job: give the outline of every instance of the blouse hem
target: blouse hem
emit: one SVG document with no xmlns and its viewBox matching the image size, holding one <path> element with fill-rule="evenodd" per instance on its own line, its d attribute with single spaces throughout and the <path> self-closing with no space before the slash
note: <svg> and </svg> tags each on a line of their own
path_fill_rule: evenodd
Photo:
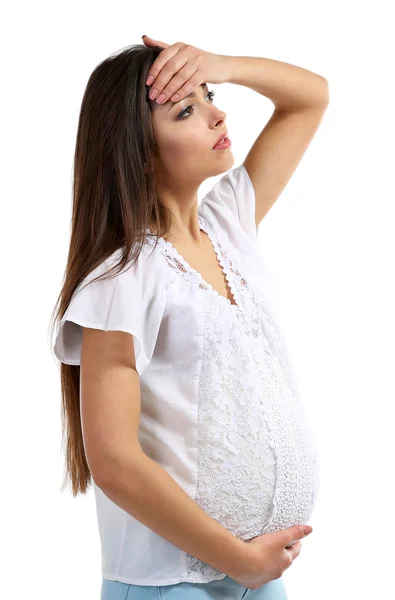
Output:
<svg viewBox="0 0 395 600">
<path fill-rule="evenodd" d="M 184 579 L 179 578 L 165 579 L 155 580 L 145 579 L 141 580 L 135 579 L 131 579 L 121 576 L 106 573 L 102 573 L 102 578 L 113 581 L 119 581 L 119 582 L 133 585 L 146 586 L 161 586 L 172 585 L 182 583 L 189 583 Z M 210 582 L 203 581 L 199 583 L 208 583 Z M 223 578 L 227 576 L 225 573 Z M 188 582 L 192 584 L 192 581 Z"/>
</svg>

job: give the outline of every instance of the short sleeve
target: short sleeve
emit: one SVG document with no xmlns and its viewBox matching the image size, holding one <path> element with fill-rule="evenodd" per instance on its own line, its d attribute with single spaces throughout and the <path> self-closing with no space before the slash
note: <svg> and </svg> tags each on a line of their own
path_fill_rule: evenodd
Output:
<svg viewBox="0 0 395 600">
<path fill-rule="evenodd" d="M 199 209 L 203 216 L 205 216 L 210 223 L 217 226 L 228 233 L 229 237 L 237 236 L 239 231 L 251 241 L 255 246 L 258 240 L 257 229 L 255 219 L 255 192 L 250 177 L 243 163 L 240 165 L 230 170 L 217 181 L 209 192 L 204 197 L 201 202 Z"/>
<path fill-rule="evenodd" d="M 53 349 L 56 356 L 63 364 L 80 365 L 82 337 L 82 326 L 108 331 L 123 331 L 133 335 L 137 372 L 141 375 L 151 360 L 155 346 L 165 306 L 164 269 L 155 264 L 155 259 L 142 266 L 140 256 L 133 265 L 129 264 L 117 275 L 106 276 L 98 281 L 90 281 L 109 269 L 113 264 L 110 257 L 90 273 L 77 288 L 64 315 L 58 325 Z"/>
</svg>

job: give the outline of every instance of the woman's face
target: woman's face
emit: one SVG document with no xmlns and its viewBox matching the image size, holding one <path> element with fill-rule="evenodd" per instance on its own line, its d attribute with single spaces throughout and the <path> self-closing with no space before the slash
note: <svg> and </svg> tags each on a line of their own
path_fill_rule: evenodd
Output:
<svg viewBox="0 0 395 600">
<path fill-rule="evenodd" d="M 223 150 L 212 150 L 219 136 L 227 131 L 225 120 L 226 114 L 214 105 L 212 98 L 215 92 L 208 90 L 206 82 L 194 90 L 190 96 L 176 102 L 168 100 L 162 105 L 151 100 L 154 131 L 159 151 L 159 157 L 155 157 L 155 167 L 157 180 L 162 184 L 175 181 L 180 184 L 198 186 L 208 177 L 215 176 L 231 168 L 234 162 L 231 147 Z"/>
</svg>

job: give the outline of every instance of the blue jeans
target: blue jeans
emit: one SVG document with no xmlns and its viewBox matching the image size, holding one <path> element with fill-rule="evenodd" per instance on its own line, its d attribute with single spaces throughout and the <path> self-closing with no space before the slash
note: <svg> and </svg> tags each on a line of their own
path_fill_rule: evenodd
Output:
<svg viewBox="0 0 395 600">
<path fill-rule="evenodd" d="M 214 600 L 289 600 L 287 594 L 282 577 L 271 581 L 257 589 L 252 590 L 242 586 L 228 576 L 220 580 L 216 580 L 206 583 L 196 583 L 182 582 L 177 584 L 162 586 L 142 586 L 104 579 L 102 581 L 101 596 L 100 600 Z"/>
</svg>

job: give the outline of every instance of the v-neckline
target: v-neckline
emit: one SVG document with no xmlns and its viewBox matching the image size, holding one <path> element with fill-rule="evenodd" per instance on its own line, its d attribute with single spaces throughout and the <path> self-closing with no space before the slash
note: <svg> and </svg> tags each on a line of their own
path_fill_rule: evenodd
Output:
<svg viewBox="0 0 395 600">
<path fill-rule="evenodd" d="M 199 213 L 198 218 L 200 229 L 206 233 L 211 243 L 216 255 L 219 264 L 224 276 L 225 277 L 232 296 L 236 303 L 231 302 L 228 297 L 221 294 L 210 284 L 202 277 L 201 273 L 192 267 L 173 245 L 170 241 L 166 240 L 161 236 L 156 236 L 162 247 L 169 249 L 172 253 L 188 272 L 197 278 L 206 288 L 222 301 L 235 311 L 241 311 L 240 299 L 235 292 L 235 286 L 234 286 L 227 268 L 228 264 L 221 258 L 216 237 L 214 230 L 210 226 L 209 227 Z M 152 233 L 148 227 L 145 231 L 152 235 Z"/>
</svg>

